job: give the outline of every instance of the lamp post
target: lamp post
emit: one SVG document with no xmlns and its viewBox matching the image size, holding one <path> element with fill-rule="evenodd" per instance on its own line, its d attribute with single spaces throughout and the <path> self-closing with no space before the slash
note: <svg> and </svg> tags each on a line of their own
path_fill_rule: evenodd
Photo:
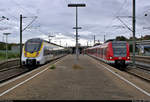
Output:
<svg viewBox="0 0 150 102">
<path fill-rule="evenodd" d="M 8 41 L 8 35 L 12 33 L 4 33 L 2 34 L 6 35 L 6 62 L 8 59 L 8 49 L 7 45 Z"/>
<path fill-rule="evenodd" d="M 135 32 L 136 20 L 136 15 L 135 17 L 136 13 L 135 3 L 136 5 L 135 0 L 133 0 L 133 14 L 132 23 L 133 29 L 132 27 L 133 31 L 132 29 L 133 33 L 133 67 L 136 67 L 135 62 L 135 41 L 136 43 L 135 39 L 136 41 L 135 36 Z"/>
<path fill-rule="evenodd" d="M 87 5 L 83 4 L 68 4 L 68 7 L 76 7 L 76 27 L 73 27 L 73 29 L 76 29 L 76 64 L 78 60 L 78 29 L 81 29 L 81 27 L 78 27 L 78 7 L 85 7 Z"/>
</svg>

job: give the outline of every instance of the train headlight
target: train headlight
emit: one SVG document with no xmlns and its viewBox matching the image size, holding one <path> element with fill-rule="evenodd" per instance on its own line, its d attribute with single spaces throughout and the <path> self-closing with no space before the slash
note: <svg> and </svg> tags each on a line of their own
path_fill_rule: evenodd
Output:
<svg viewBox="0 0 150 102">
<path fill-rule="evenodd" d="M 112 59 L 112 57 L 108 57 L 111 59 Z"/>
<path fill-rule="evenodd" d="M 130 59 L 130 57 L 127 57 L 127 59 Z"/>
</svg>

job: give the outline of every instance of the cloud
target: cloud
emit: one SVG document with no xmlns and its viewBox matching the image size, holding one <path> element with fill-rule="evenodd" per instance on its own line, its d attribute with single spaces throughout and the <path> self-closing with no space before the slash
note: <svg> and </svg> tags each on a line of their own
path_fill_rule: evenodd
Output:
<svg viewBox="0 0 150 102">
<path fill-rule="evenodd" d="M 106 39 L 116 38 L 114 37 L 122 35 L 127 35 L 128 38 L 133 33 L 126 28 L 115 28 L 114 25 L 117 26 L 123 26 L 123 24 L 116 19 L 116 16 L 132 16 L 132 1 L 130 0 L 0 0 L 1 7 L 0 8 L 0 16 L 4 16 L 9 17 L 10 21 L 4 20 L 0 23 L 0 29 L 2 29 L 0 32 L 0 36 L 2 37 L 2 33 L 5 32 L 9 32 L 13 33 L 9 36 L 9 42 L 15 42 L 19 43 L 19 20 L 20 14 L 29 18 L 23 19 L 23 27 L 24 27 L 32 21 L 32 16 L 38 16 L 38 19 L 33 23 L 31 28 L 28 29 L 23 32 L 23 42 L 30 38 L 39 37 L 48 40 L 48 35 L 53 34 L 56 36 L 53 41 L 54 41 L 59 44 L 61 39 L 61 44 L 65 46 L 67 42 L 68 44 L 69 45 L 75 45 L 75 31 L 76 30 L 72 29 L 75 25 L 75 8 L 71 8 L 67 7 L 68 3 L 82 3 L 82 2 L 86 3 L 86 7 L 82 8 L 78 8 L 78 26 L 82 27 L 83 28 L 79 30 L 79 33 L 80 37 L 79 37 L 81 45 L 86 45 L 88 40 L 89 42 L 93 40 L 93 35 L 95 35 L 97 40 L 103 41 L 104 37 L 104 35 L 106 35 Z M 150 26 L 149 21 L 150 23 L 150 2 L 147 0 L 136 0 L 136 31 L 137 35 L 135 36 L 139 37 L 140 34 L 144 35 L 145 34 L 149 34 L 149 30 L 143 30 L 143 27 L 148 27 Z M 126 18 L 122 18 L 123 21 L 130 27 L 132 27 L 132 19 Z M 146 18 L 144 15 L 146 12 L 148 15 Z M 8 29 L 4 29 L 5 28 L 10 28 Z M 1 42 L 1 37 L 0 40 Z"/>
</svg>

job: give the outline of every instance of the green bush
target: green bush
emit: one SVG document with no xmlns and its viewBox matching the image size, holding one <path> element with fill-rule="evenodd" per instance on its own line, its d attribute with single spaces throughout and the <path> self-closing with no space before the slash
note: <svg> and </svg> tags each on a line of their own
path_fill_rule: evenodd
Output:
<svg viewBox="0 0 150 102">
<path fill-rule="evenodd" d="M 56 67 L 57 66 L 54 65 L 50 66 L 50 69 L 55 69 Z"/>
<path fill-rule="evenodd" d="M 12 52 L 8 52 L 8 59 L 14 58 L 18 58 L 20 54 L 18 53 Z M 0 60 L 5 60 L 6 59 L 6 55 L 5 51 L 0 51 Z"/>
</svg>

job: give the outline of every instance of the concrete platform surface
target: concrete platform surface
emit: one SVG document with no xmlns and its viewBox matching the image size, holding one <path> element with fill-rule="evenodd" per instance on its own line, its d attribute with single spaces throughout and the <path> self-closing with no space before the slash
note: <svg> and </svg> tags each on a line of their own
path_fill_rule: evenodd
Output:
<svg viewBox="0 0 150 102">
<path fill-rule="evenodd" d="M 4 95 L 0 97 L 0 99 L 7 99 L 32 100 L 115 100 L 142 99 L 150 99 L 150 97 L 147 96 L 132 86 L 121 80 L 115 76 L 109 74 L 112 74 L 102 67 L 104 66 L 97 65 L 94 62 L 92 58 L 86 55 L 80 55 L 78 65 L 75 65 L 75 55 L 68 55 L 58 62 L 55 69 L 49 69 L 37 76 L 31 80 L 21 85 Z"/>
</svg>

